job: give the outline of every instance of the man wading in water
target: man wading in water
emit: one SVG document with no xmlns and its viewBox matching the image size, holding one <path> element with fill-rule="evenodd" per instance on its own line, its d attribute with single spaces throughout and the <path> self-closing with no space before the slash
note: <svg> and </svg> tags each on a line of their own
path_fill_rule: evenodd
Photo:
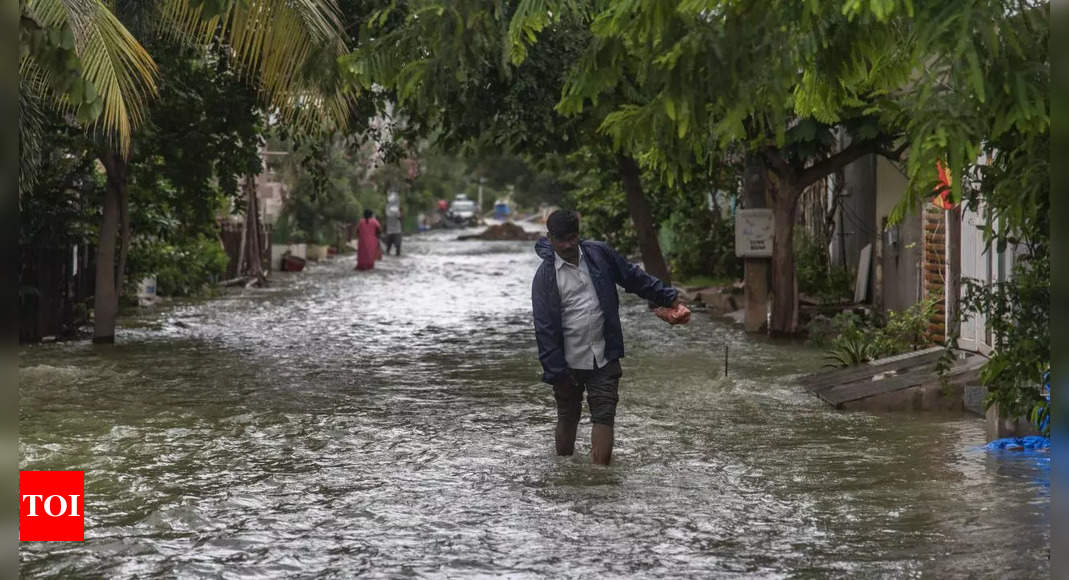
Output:
<svg viewBox="0 0 1069 580">
<path fill-rule="evenodd" d="M 609 465 L 611 458 L 614 436 L 613 428 L 618 398 L 618 386 L 622 372 L 619 360 L 624 356 L 623 338 L 618 309 L 617 285 L 664 308 L 658 310 L 658 316 L 672 324 L 687 323 L 690 313 L 678 298 L 678 291 L 628 261 L 604 243 L 579 239 L 579 214 L 569 210 L 556 210 L 547 219 L 548 239 L 544 237 L 537 241 L 535 251 L 544 260 L 535 275 L 532 291 L 534 322 L 544 382 L 553 385 L 558 417 L 555 435 L 557 455 L 573 455 L 585 389 L 591 416 L 591 459 L 594 464 Z"/>
</svg>

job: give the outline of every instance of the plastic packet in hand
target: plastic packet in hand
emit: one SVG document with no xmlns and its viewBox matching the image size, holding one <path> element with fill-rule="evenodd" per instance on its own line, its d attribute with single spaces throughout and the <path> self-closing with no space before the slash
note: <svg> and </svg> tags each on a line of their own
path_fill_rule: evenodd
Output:
<svg viewBox="0 0 1069 580">
<path fill-rule="evenodd" d="M 653 310 L 658 317 L 672 325 L 681 324 L 685 324 L 689 322 L 691 312 L 684 304 L 680 304 L 674 307 L 659 307 Z"/>
</svg>

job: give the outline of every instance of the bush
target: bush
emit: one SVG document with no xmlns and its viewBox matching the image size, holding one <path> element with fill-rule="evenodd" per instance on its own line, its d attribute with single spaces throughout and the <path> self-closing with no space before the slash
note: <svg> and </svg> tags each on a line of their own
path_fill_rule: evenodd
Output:
<svg viewBox="0 0 1069 580">
<path fill-rule="evenodd" d="M 672 212 L 662 231 L 665 239 L 664 249 L 675 278 L 689 278 L 697 276 L 709 276 L 734 280 L 742 277 L 743 262 L 734 254 L 734 226 L 731 220 L 721 216 L 718 211 L 708 210 L 703 205 L 696 208 Z"/>
<path fill-rule="evenodd" d="M 961 313 L 984 312 L 987 316 L 987 324 L 995 338 L 995 351 L 980 372 L 981 383 L 989 389 L 987 405 L 998 404 L 1000 413 L 1006 417 L 1032 415 L 1039 418 L 1047 407 L 1042 391 L 1044 374 L 1049 368 L 1051 357 L 1050 341 L 1051 263 L 1049 255 L 1044 247 L 1042 251 L 1019 257 L 1010 280 L 985 286 L 967 278 L 965 282 L 965 293 L 961 306 Z"/>
<path fill-rule="evenodd" d="M 830 346 L 836 338 L 845 335 L 858 335 L 867 324 L 863 317 L 854 312 L 841 312 L 830 318 L 822 315 L 814 317 L 807 325 L 808 345 L 815 347 L 824 348 Z"/>
<path fill-rule="evenodd" d="M 828 366 L 848 367 L 873 360 L 919 349 L 929 344 L 926 334 L 927 323 L 935 307 L 935 299 L 928 299 L 911 306 L 903 312 L 888 311 L 886 321 L 869 320 L 853 312 L 838 313 L 830 322 L 811 323 L 811 344 L 829 344 L 826 357 L 829 361 Z"/>
<path fill-rule="evenodd" d="M 842 302 L 850 299 L 853 291 L 853 278 L 846 267 L 831 266 L 827 245 L 816 237 L 801 229 L 794 234 L 796 270 L 799 292 L 813 298 L 825 304 Z"/>
<path fill-rule="evenodd" d="M 581 235 L 587 239 L 594 239 L 606 242 L 625 257 L 638 249 L 637 236 L 629 213 L 625 195 L 621 187 L 611 183 L 606 189 L 586 188 L 578 188 L 570 192 L 570 201 L 581 215 Z"/>
<path fill-rule="evenodd" d="M 136 295 L 138 282 L 146 276 L 156 276 L 157 294 L 168 296 L 188 296 L 200 293 L 209 285 L 219 280 L 225 274 L 229 259 L 218 240 L 202 235 L 172 243 L 152 237 L 135 237 L 128 259 L 127 296 Z"/>
<path fill-rule="evenodd" d="M 898 312 L 888 310 L 886 322 L 877 335 L 879 351 L 887 353 L 880 356 L 887 356 L 921 348 L 929 344 L 927 333 L 928 322 L 934 312 L 937 298 L 930 298 L 923 301 L 913 304 L 904 311 Z"/>
</svg>

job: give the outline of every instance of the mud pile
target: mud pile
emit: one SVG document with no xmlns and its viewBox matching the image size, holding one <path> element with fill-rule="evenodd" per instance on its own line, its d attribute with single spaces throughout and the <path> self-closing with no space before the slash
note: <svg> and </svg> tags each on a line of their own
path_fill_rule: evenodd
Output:
<svg viewBox="0 0 1069 580">
<path fill-rule="evenodd" d="M 457 240 L 477 240 L 510 241 L 537 240 L 542 234 L 535 232 L 527 232 L 520 226 L 510 222 L 507 222 L 502 224 L 489 226 L 486 230 L 479 234 L 459 236 Z"/>
</svg>

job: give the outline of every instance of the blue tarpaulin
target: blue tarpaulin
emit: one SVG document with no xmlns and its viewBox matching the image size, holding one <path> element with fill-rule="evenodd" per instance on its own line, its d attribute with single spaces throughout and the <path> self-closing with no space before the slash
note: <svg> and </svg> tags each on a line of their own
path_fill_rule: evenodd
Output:
<svg viewBox="0 0 1069 580">
<path fill-rule="evenodd" d="M 1050 439 L 1045 437 L 1037 436 L 1026 436 L 1024 437 L 1013 437 L 997 439 L 988 443 L 985 447 L 990 450 L 1041 450 L 1050 448 Z"/>
</svg>

